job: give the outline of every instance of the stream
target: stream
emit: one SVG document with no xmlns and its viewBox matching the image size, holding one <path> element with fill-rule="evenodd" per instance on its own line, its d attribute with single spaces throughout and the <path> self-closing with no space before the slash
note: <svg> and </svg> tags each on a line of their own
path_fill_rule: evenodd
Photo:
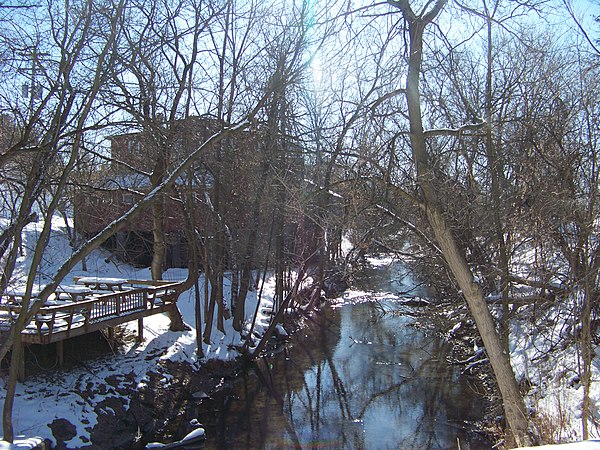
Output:
<svg viewBox="0 0 600 450">
<path fill-rule="evenodd" d="M 428 293 L 416 285 L 400 263 L 385 265 L 366 269 L 353 288 L 369 294 L 343 300 L 314 315 L 280 352 L 258 361 L 234 382 L 226 386 L 215 396 L 204 401 L 198 407 L 197 416 L 206 430 L 207 440 L 204 448 L 227 449 L 285 449 L 289 448 L 328 449 L 403 449 L 490 448 L 490 443 L 477 433 L 473 422 L 483 417 L 484 404 L 466 378 L 460 375 L 460 368 L 446 362 L 451 346 L 423 327 L 416 326 L 416 319 L 410 314 L 412 310 L 400 304 L 400 300 L 408 295 L 424 297 Z M 403 297 L 394 294 L 410 291 Z"/>
</svg>

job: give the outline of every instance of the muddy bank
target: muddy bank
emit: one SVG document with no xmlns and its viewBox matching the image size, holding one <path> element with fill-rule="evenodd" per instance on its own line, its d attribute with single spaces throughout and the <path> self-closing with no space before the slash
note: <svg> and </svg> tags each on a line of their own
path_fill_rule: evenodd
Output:
<svg viewBox="0 0 600 450">
<path fill-rule="evenodd" d="M 27 347 L 27 380 L 23 395 L 56 396 L 69 402 L 76 398 L 75 407 L 97 415 L 97 422 L 92 423 L 84 415 L 78 422 L 60 417 L 47 424 L 56 444 L 46 441 L 46 448 L 51 449 L 87 448 L 92 449 L 144 449 L 147 442 L 175 440 L 184 436 L 192 429 L 186 411 L 209 393 L 217 391 L 235 377 L 242 365 L 242 361 L 225 361 L 214 359 L 203 361 L 200 365 L 159 359 L 167 349 L 160 348 L 142 354 L 142 359 L 152 363 L 153 367 L 140 382 L 139 370 L 134 366 L 123 367 L 113 355 L 117 348 L 129 347 L 136 339 L 136 334 L 120 326 L 115 334 L 116 340 L 113 349 L 101 333 L 95 333 L 74 338 L 65 342 L 65 363 L 63 367 L 58 366 L 55 345 Z M 78 436 L 84 445 L 73 446 L 72 442 Z"/>
</svg>

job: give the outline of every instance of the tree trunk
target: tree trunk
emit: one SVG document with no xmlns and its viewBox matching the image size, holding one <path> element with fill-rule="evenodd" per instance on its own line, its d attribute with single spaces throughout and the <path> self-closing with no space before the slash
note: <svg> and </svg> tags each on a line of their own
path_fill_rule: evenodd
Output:
<svg viewBox="0 0 600 450">
<path fill-rule="evenodd" d="M 205 308 L 205 327 L 203 335 L 203 339 L 206 344 L 209 345 L 211 344 L 211 336 L 213 324 L 216 299 L 216 289 L 215 284 L 216 284 L 211 272 L 210 279 L 208 273 L 206 273 L 205 285 L 207 285 L 209 278 L 211 287 L 209 297 L 208 295 L 209 301 L 208 308 Z M 206 288 L 205 293 L 206 295 Z"/>
<path fill-rule="evenodd" d="M 509 295 L 509 256 L 501 214 L 501 187 L 500 182 L 503 171 L 502 164 L 498 155 L 497 148 L 494 138 L 492 119 L 493 101 L 493 65 L 492 42 L 492 27 L 493 19 L 486 7 L 487 43 L 487 63 L 485 95 L 486 137 L 486 155 L 488 162 L 488 168 L 490 172 L 491 184 L 492 215 L 500 270 L 500 286 L 502 298 L 502 312 L 500 322 L 500 334 L 504 350 L 508 353 L 510 336 L 509 324 L 510 314 L 508 301 Z"/>
<path fill-rule="evenodd" d="M 242 274 L 240 279 L 239 292 L 237 298 L 237 303 L 233 311 L 234 319 L 233 326 L 236 331 L 241 331 L 245 317 L 245 302 L 249 290 L 252 277 L 252 269 L 254 262 L 257 237 L 260 224 L 260 215 L 269 168 L 268 160 L 265 157 L 261 166 L 261 176 L 255 196 L 252 209 L 253 213 L 250 231 L 248 233 L 248 238 L 243 259 Z"/>
<path fill-rule="evenodd" d="M 172 307 L 167 311 L 170 322 L 169 330 L 179 332 L 185 331 L 189 331 L 190 328 L 184 323 L 181 313 L 178 308 L 175 302 Z"/>
<path fill-rule="evenodd" d="M 468 266 L 465 257 L 460 250 L 440 211 L 427 206 L 427 217 L 444 257 L 456 280 L 466 300 L 477 327 L 478 331 L 481 336 L 502 396 L 506 418 L 518 446 L 530 445 L 531 441 L 528 433 L 528 419 L 525 407 L 508 355 L 504 350 L 500 337 L 496 330 L 494 320 L 483 297 L 480 287 L 474 282 L 473 275 Z"/>
<path fill-rule="evenodd" d="M 503 350 L 500 338 L 496 330 L 494 320 L 483 297 L 481 289 L 474 281 L 473 275 L 454 237 L 452 230 L 448 227 L 432 182 L 434 174 L 429 165 L 429 157 L 426 146 L 422 118 L 419 83 L 422 55 L 423 36 L 426 25 L 434 19 L 448 0 L 438 0 L 431 11 L 422 17 L 417 17 L 411 10 L 407 0 L 393 3 L 401 9 L 409 25 L 410 46 L 406 93 L 410 126 L 410 139 L 413 158 L 417 171 L 417 179 L 424 198 L 426 214 L 436 240 L 440 247 L 446 262 L 462 291 L 483 341 L 487 352 L 502 396 L 507 422 L 514 436 L 518 446 L 527 445 L 531 443 L 528 433 L 528 417 L 508 356 Z"/>
<path fill-rule="evenodd" d="M 23 349 L 21 342 L 21 334 L 16 332 L 12 347 L 11 361 L 9 371 L 9 378 L 7 382 L 6 389 L 5 400 L 3 408 L 3 439 L 8 442 L 13 444 L 14 436 L 12 414 L 13 408 L 19 369 L 21 366 L 21 358 L 25 357 L 22 353 Z"/>
<path fill-rule="evenodd" d="M 592 307 L 596 290 L 596 285 L 598 277 L 598 266 L 593 257 L 590 257 L 590 252 L 586 245 L 582 245 L 585 249 L 581 250 L 583 254 L 580 260 L 585 262 L 584 266 L 583 285 L 581 289 L 583 297 L 583 304 L 581 310 L 581 355 L 582 361 L 581 380 L 583 388 L 582 415 L 582 436 L 584 440 L 590 439 L 590 433 L 589 424 L 593 417 L 593 404 L 590 397 L 592 378 L 592 365 L 594 354 L 594 349 L 592 339 Z M 591 238 L 588 233 L 585 233 L 585 243 L 589 242 Z"/>
<path fill-rule="evenodd" d="M 583 390 L 582 413 L 582 431 L 583 439 L 586 440 L 590 438 L 589 427 L 589 421 L 592 416 L 590 395 L 593 351 L 591 336 L 591 301 L 592 291 L 589 287 L 589 283 L 585 282 L 584 301 L 581 320 L 582 324 L 581 343 L 582 363 L 582 382 Z"/>
<path fill-rule="evenodd" d="M 162 196 L 152 205 L 153 219 L 153 256 L 151 264 L 151 275 L 153 280 L 158 280 L 162 279 L 164 267 L 165 251 L 164 213 L 164 201 Z"/>
<path fill-rule="evenodd" d="M 216 293 L 215 299 L 217 303 L 217 329 L 225 334 L 224 320 L 229 318 L 229 313 L 225 306 L 224 301 L 223 289 L 224 277 L 224 271 L 223 262 L 221 261 L 218 263 L 218 267 L 216 275 L 216 286 L 212 287 L 214 288 Z M 219 246 L 219 254 L 220 260 L 224 252 L 222 246 Z"/>
<path fill-rule="evenodd" d="M 197 349 L 196 353 L 199 359 L 204 357 L 202 338 L 202 315 L 201 301 L 199 281 L 199 274 L 196 269 L 194 290 L 195 296 L 195 314 L 196 336 Z"/>
</svg>

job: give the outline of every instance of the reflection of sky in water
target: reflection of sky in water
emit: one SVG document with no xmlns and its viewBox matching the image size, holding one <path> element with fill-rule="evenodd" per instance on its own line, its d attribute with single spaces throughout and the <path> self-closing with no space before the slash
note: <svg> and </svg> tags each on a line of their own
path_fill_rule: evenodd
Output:
<svg viewBox="0 0 600 450">
<path fill-rule="evenodd" d="M 369 291 L 390 292 L 396 294 L 400 294 L 408 296 L 427 296 L 427 286 L 420 283 L 416 280 L 412 271 L 404 265 L 390 260 L 366 267 L 356 276 L 356 283 L 361 289 Z"/>
<path fill-rule="evenodd" d="M 305 388 L 291 395 L 293 426 L 301 442 L 306 444 L 337 441 L 345 448 L 446 448 L 456 445 L 457 427 L 448 423 L 448 408 L 454 419 L 468 419 L 469 404 L 461 404 L 462 391 L 454 381 L 454 372 L 444 363 L 444 349 L 437 338 L 429 338 L 422 331 L 410 326 L 407 317 L 383 314 L 372 304 L 365 303 L 358 305 L 348 305 L 340 308 L 339 341 L 319 365 L 321 371 L 315 366 L 304 373 Z M 319 414 L 320 424 L 318 428 L 314 425 L 314 414 Z M 319 393 L 319 410 L 315 413 L 316 393 Z M 309 403 L 313 408 L 311 413 L 308 409 Z"/>
<path fill-rule="evenodd" d="M 316 317 L 313 324 L 293 338 L 288 354 L 282 353 L 269 360 L 268 364 L 259 363 L 257 371 L 235 385 L 232 395 L 220 405 L 218 400 L 208 415 L 200 418 L 207 426 L 207 448 L 294 448 L 297 444 L 305 448 L 352 449 L 394 449 L 457 448 L 457 436 L 463 448 L 485 448 L 489 446 L 468 440 L 465 432 L 461 427 L 462 421 L 481 417 L 481 404 L 454 368 L 445 362 L 447 347 L 437 338 L 411 325 L 412 318 L 398 314 L 382 314 L 381 307 L 390 310 L 396 308 L 392 300 L 384 300 L 377 304 L 369 302 L 343 306 Z M 380 291 L 395 293 L 393 280 L 407 280 L 406 272 L 398 263 L 372 271 L 357 288 L 367 291 L 379 286 Z"/>
</svg>

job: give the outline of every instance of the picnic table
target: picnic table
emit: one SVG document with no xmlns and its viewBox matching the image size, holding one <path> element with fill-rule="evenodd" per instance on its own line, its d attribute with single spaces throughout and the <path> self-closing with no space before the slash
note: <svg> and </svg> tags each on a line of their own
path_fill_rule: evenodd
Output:
<svg viewBox="0 0 600 450">
<path fill-rule="evenodd" d="M 84 300 L 93 293 L 92 289 L 86 286 L 76 285 L 58 285 L 54 293 L 50 295 L 45 304 L 62 304 L 60 303 L 51 303 L 53 302 L 62 301 L 75 302 Z M 8 304 L 21 304 L 26 294 L 25 288 L 10 288 L 5 289 L 5 294 Z M 31 299 L 37 298 L 45 286 L 34 286 L 31 292 Z"/>
<path fill-rule="evenodd" d="M 7 303 L 11 304 L 20 304 L 25 296 L 26 292 L 25 288 L 13 288 L 7 287 L 4 293 L 8 299 Z M 31 299 L 37 297 L 43 289 L 45 287 L 43 286 L 32 287 L 31 295 Z"/>
<path fill-rule="evenodd" d="M 56 297 L 59 300 L 70 300 L 75 302 L 85 300 L 87 296 L 91 295 L 93 292 L 91 288 L 87 286 L 83 285 L 58 285 L 55 291 Z"/>
<path fill-rule="evenodd" d="M 103 290 L 110 291 L 114 292 L 123 290 L 124 285 L 129 283 L 129 280 L 120 278 L 100 277 L 80 277 L 76 279 L 76 285 L 83 285 L 93 290 Z"/>
</svg>

